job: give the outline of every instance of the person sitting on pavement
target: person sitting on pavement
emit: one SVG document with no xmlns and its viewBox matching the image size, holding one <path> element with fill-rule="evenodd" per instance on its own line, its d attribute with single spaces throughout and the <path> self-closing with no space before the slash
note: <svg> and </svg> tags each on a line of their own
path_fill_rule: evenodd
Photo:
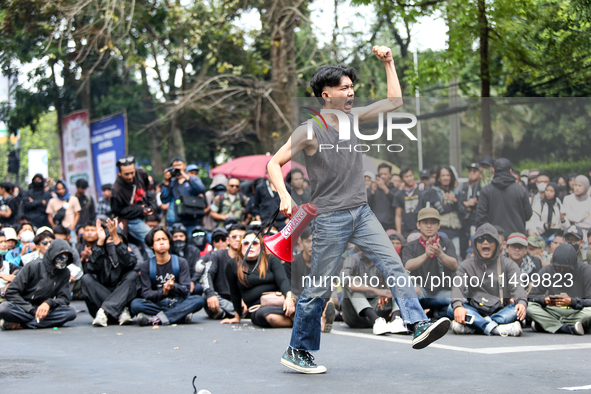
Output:
<svg viewBox="0 0 591 394">
<path fill-rule="evenodd" d="M 528 248 L 527 246 L 528 254 L 532 256 L 540 259 L 542 267 L 550 264 L 550 260 L 544 253 L 546 246 L 545 239 L 538 235 L 530 235 L 528 238 Z"/>
<path fill-rule="evenodd" d="M 14 228 L 9 227 L 5 227 L 3 230 L 5 235 L 6 245 L 6 252 L 3 257 L 3 260 L 16 266 L 21 266 L 21 255 L 20 242 L 18 238 L 17 234 Z"/>
<path fill-rule="evenodd" d="M 552 257 L 551 265 L 544 267 L 540 272 L 540 283 L 530 291 L 527 313 L 532 320 L 531 327 L 534 332 L 564 333 L 578 335 L 582 335 L 591 329 L 591 266 L 577 261 L 577 253 L 571 245 L 563 244 L 557 247 Z M 544 275 L 548 275 L 553 280 L 543 281 Z"/>
<path fill-rule="evenodd" d="M 17 273 L 20 271 L 21 267 L 4 260 L 4 254 L 1 253 L 7 251 L 6 240 L 5 236 L 4 231 L 0 231 L 0 297 L 0 303 L 5 301 L 4 297 L 6 290 L 8 286 L 14 279 Z"/>
<path fill-rule="evenodd" d="M 342 275 L 344 279 L 343 288 L 344 292 L 341 307 L 344 322 L 351 328 L 373 328 L 373 335 L 382 335 L 387 333 L 400 334 L 411 333 L 405 328 L 398 307 L 393 307 L 392 294 L 378 268 L 356 247 L 356 252 L 345 259 L 343 264 Z M 367 280 L 358 280 L 364 278 L 370 278 Z M 377 284 L 373 279 L 378 278 Z"/>
<path fill-rule="evenodd" d="M 203 287 L 198 281 L 194 280 L 195 274 L 195 265 L 200 258 L 200 250 L 195 246 L 187 242 L 187 230 L 182 223 L 175 223 L 170 228 L 173 241 L 171 251 L 171 253 L 183 258 L 188 262 L 191 279 L 190 290 L 190 294 L 203 295 Z"/>
<path fill-rule="evenodd" d="M 567 243 L 572 245 L 577 253 L 578 262 L 582 262 L 584 263 L 591 264 L 591 249 L 584 250 L 583 247 L 585 243 L 583 230 L 579 226 L 572 225 L 564 231 L 563 236 L 564 243 Z"/>
<path fill-rule="evenodd" d="M 420 283 L 414 283 L 422 308 L 431 310 L 436 318 L 447 316 L 447 309 L 450 303 L 451 291 L 451 278 L 453 278 L 458 267 L 458 260 L 454 244 L 449 238 L 441 237 L 437 234 L 440 227 L 440 215 L 438 210 L 433 208 L 423 208 L 418 213 L 418 220 L 416 225 L 421 234 L 420 238 L 406 244 L 402 252 L 402 262 L 413 278 L 420 279 Z"/>
<path fill-rule="evenodd" d="M 0 304 L 0 327 L 4 330 L 24 328 L 39 328 L 60 327 L 67 322 L 76 319 L 76 310 L 70 306 L 70 291 L 69 286 L 70 274 L 66 267 L 73 262 L 69 243 L 63 240 L 54 240 L 41 260 L 36 260 L 26 265 L 15 278 L 7 289 L 5 297 L 7 302 Z"/>
<path fill-rule="evenodd" d="M 105 226 L 97 219 L 95 227 L 98 237 L 87 262 L 85 274 L 82 278 L 82 294 L 88 308 L 89 314 L 94 318 L 92 325 L 96 327 L 106 327 L 109 321 L 118 321 L 119 325 L 130 324 L 132 320 L 128 306 L 137 295 L 138 276 L 134 269 L 136 262 L 136 257 L 127 246 L 125 235 L 118 227 L 117 219 L 108 219 Z"/>
<path fill-rule="evenodd" d="M 242 300 L 249 309 L 248 315 L 251 319 L 253 324 L 264 328 L 292 327 L 295 310 L 295 299 L 290 289 L 290 285 L 281 261 L 273 255 L 267 253 L 261 237 L 256 237 L 256 233 L 247 231 L 242 241 L 238 256 L 226 266 L 226 274 L 231 293 L 232 302 L 234 307 L 235 313 L 233 318 L 224 318 L 220 324 L 235 324 L 241 322 Z M 263 295 L 270 292 L 275 293 L 280 292 L 284 296 L 283 300 L 275 294 L 274 300 L 270 300 L 271 305 L 263 305 Z"/>
<path fill-rule="evenodd" d="M 530 255 L 528 251 L 528 240 L 524 234 L 520 233 L 511 233 L 507 239 L 507 256 L 518 265 L 520 272 L 517 278 L 522 282 L 528 291 L 531 287 L 528 285 L 532 283 L 532 279 L 537 276 L 542 267 L 542 263 L 540 258 Z"/>
<path fill-rule="evenodd" d="M 145 242 L 153 251 L 156 256 L 147 260 L 141 265 L 140 276 L 141 286 L 140 297 L 133 300 L 130 307 L 131 313 L 136 316 L 139 326 L 154 325 L 164 325 L 182 323 L 190 323 L 194 314 L 204 307 L 204 299 L 198 295 L 190 295 L 190 271 L 186 260 L 171 253 L 172 236 L 165 228 L 157 226 L 146 235 Z"/>
<path fill-rule="evenodd" d="M 233 261 L 239 256 L 241 247 L 241 242 L 246 232 L 244 224 L 233 224 L 229 230 L 229 244 L 227 249 L 221 249 L 213 252 L 203 257 L 202 262 L 204 266 L 204 271 L 202 279 L 206 301 L 205 310 L 208 316 L 213 319 L 222 319 L 234 316 L 235 312 L 232 302 L 231 292 L 226 273 L 226 266 Z M 212 236 L 214 239 L 223 235 L 221 227 L 213 231 Z M 242 307 L 238 310 L 243 311 Z"/>
<path fill-rule="evenodd" d="M 452 291 L 451 304 L 448 309 L 448 316 L 454 319 L 452 326 L 453 332 L 457 334 L 471 334 L 476 333 L 490 335 L 513 336 L 520 336 L 522 332 L 521 324 L 518 320 L 525 320 L 527 303 L 526 293 L 519 280 L 511 280 L 511 278 L 519 278 L 520 272 L 519 266 L 509 258 L 500 255 L 500 250 L 497 230 L 493 225 L 485 223 L 476 230 L 474 237 L 474 256 L 466 259 L 459 266 L 456 272 L 456 276 L 452 282 Z M 501 286 L 498 285 L 501 278 Z"/>
</svg>

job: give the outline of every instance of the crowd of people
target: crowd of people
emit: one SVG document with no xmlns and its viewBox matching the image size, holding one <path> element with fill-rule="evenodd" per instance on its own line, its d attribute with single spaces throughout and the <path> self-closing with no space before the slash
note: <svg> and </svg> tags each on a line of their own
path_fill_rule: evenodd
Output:
<svg viewBox="0 0 591 394">
<path fill-rule="evenodd" d="M 128 155 L 117 162 L 118 174 L 114 185 L 102 185 L 102 197 L 96 204 L 84 179 L 77 180 L 75 193 L 70 194 L 67 184 L 35 175 L 27 191 L 8 183 L 0 183 L 0 329 L 58 327 L 76 318 L 77 312 L 70 304 L 71 299 L 84 300 L 95 327 L 113 324 L 165 325 L 192 322 L 193 314 L 204 308 L 208 318 L 232 325 L 247 317 L 259 327 L 292 327 L 296 303 L 310 272 L 314 234 L 310 226 L 303 231 L 294 248 L 292 262 L 281 261 L 267 250 L 259 231 L 279 232 L 290 219 L 280 214 L 271 222 L 281 202 L 275 187 L 265 177 L 251 182 L 217 175 L 207 191 L 198 175 L 199 168 L 179 157 L 172 159 L 160 185 Z M 588 176 L 572 174 L 554 179 L 536 169 L 515 172 L 509 160 L 486 157 L 468 167 L 468 181 L 460 183 L 455 167 L 440 166 L 417 173 L 405 167 L 396 175 L 389 164 L 380 164 L 377 174 L 364 172 L 368 202 L 412 278 L 419 302 L 430 318 L 450 317 L 453 333 L 519 336 L 527 325 L 534 331 L 582 335 L 591 328 L 591 276 L 589 240 L 591 225 L 591 190 Z M 352 328 L 372 328 L 375 335 L 409 333 L 389 289 L 389 282 L 363 253 L 351 243 L 338 265 L 342 280 L 324 296 L 321 331 L 330 332 L 335 321 L 342 321 Z M 301 170 L 294 170 L 285 178 L 295 205 L 310 203 L 310 186 Z M 351 280 L 364 277 L 377 278 L 368 282 Z"/>
</svg>

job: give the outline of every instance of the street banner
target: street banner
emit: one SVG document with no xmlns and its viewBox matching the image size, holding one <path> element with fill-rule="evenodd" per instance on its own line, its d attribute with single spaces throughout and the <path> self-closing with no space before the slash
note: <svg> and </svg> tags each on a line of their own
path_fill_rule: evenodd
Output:
<svg viewBox="0 0 591 394">
<path fill-rule="evenodd" d="M 92 154 L 90 139 L 89 119 L 87 110 L 81 110 L 65 116 L 62 121 L 62 129 L 63 133 L 62 138 L 63 166 L 65 181 L 71 194 L 76 192 L 75 184 L 78 179 L 84 179 L 88 182 L 89 186 L 87 193 L 96 199 Z"/>
<path fill-rule="evenodd" d="M 108 183 L 114 184 L 117 174 L 117 170 L 116 163 L 118 159 L 126 155 L 126 139 L 127 135 L 126 124 L 126 113 L 122 112 L 91 121 L 90 130 L 96 190 L 98 197 L 102 196 L 101 186 Z"/>
</svg>

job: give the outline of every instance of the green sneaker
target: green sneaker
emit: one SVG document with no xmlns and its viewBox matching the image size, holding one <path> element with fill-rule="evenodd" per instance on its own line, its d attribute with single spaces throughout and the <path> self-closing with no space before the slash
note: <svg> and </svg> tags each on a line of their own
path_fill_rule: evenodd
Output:
<svg viewBox="0 0 591 394">
<path fill-rule="evenodd" d="M 426 347 L 430 344 L 444 336 L 449 330 L 451 323 L 447 317 L 443 317 L 434 322 L 425 321 L 416 323 L 414 329 L 412 344 L 413 349 L 422 349 Z"/>
<path fill-rule="evenodd" d="M 296 371 L 301 373 L 312 374 L 318 374 L 327 372 L 325 366 L 318 366 L 313 362 L 314 358 L 309 352 L 301 350 L 300 351 L 292 349 L 291 347 L 288 347 L 283 356 L 281 360 L 281 364 Z"/>
</svg>

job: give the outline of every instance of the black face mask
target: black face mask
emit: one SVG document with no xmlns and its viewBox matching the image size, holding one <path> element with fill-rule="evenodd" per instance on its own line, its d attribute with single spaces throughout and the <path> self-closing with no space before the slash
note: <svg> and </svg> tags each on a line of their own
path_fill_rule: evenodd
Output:
<svg viewBox="0 0 591 394">
<path fill-rule="evenodd" d="M 577 253 L 579 252 L 580 246 L 578 243 L 571 242 L 567 243 L 570 244 L 574 248 Z"/>
<path fill-rule="evenodd" d="M 62 270 L 60 269 L 64 269 L 67 267 L 69 258 L 67 255 L 57 255 L 53 260 L 53 262 L 56 268 Z"/>
<path fill-rule="evenodd" d="M 105 248 L 110 259 L 111 263 L 114 268 L 117 268 L 119 264 L 118 256 L 116 252 L 116 248 L 115 244 L 111 242 L 112 243 L 107 243 L 105 244 Z"/>
<path fill-rule="evenodd" d="M 177 241 L 173 241 L 173 246 L 175 250 L 180 257 L 184 257 L 184 250 L 186 246 L 186 241 L 178 240 Z"/>
<path fill-rule="evenodd" d="M 43 188 L 43 182 L 41 181 L 34 181 L 33 183 L 33 187 L 36 189 L 40 189 Z"/>
</svg>

